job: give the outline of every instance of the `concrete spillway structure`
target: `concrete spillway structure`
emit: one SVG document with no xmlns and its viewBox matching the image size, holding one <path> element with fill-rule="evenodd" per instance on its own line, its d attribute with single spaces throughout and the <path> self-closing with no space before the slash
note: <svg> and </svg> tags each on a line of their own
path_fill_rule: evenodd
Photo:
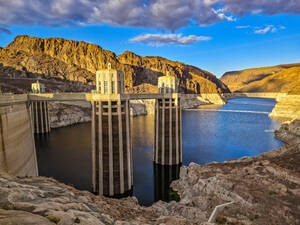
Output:
<svg viewBox="0 0 300 225">
<path fill-rule="evenodd" d="M 97 71 L 97 80 L 96 84 L 97 88 L 97 93 L 101 93 L 101 99 L 99 100 L 92 101 L 92 145 L 93 191 L 102 195 L 112 196 L 125 194 L 131 190 L 133 185 L 132 168 L 132 152 L 130 128 L 130 118 L 129 99 L 122 96 L 124 88 L 123 84 L 124 76 L 121 71 L 114 70 L 110 68 L 106 70 Z"/>
<path fill-rule="evenodd" d="M 48 103 L 47 101 L 31 101 L 31 112 L 33 124 L 34 133 L 39 134 L 47 133 L 51 131 L 49 116 Z"/>
<path fill-rule="evenodd" d="M 180 98 L 178 94 L 174 93 L 177 90 L 176 85 L 176 81 L 175 77 L 169 76 L 170 75 L 159 78 L 159 92 L 165 95 L 161 98 L 156 99 L 155 108 L 155 117 L 154 158 L 154 163 L 162 165 L 179 165 L 182 161 L 182 111 L 180 105 Z"/>
<path fill-rule="evenodd" d="M 12 96 L 6 95 L 2 95 L 0 98 L 0 171 L 3 171 L 12 175 L 21 176 L 38 176 L 38 170 L 32 125 L 29 107 L 26 95 Z"/>
</svg>

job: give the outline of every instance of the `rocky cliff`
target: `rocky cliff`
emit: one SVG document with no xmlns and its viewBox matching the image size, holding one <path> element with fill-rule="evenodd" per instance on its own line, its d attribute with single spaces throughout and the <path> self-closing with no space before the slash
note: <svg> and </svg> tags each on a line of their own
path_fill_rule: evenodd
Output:
<svg viewBox="0 0 300 225">
<path fill-rule="evenodd" d="M 300 80 L 300 63 L 295 64 L 291 64 L 281 65 L 271 67 L 267 67 L 248 69 L 240 71 L 227 72 L 220 78 L 230 89 L 233 92 L 237 91 L 242 92 L 290 92 L 294 94 L 300 94 L 300 90 L 299 86 Z"/>
<path fill-rule="evenodd" d="M 278 103 L 276 105 L 272 111 L 270 115 L 271 117 L 278 118 L 282 118 L 287 120 L 296 119 L 300 119 L 300 95 L 298 94 L 299 95 L 280 94 L 282 95 L 278 95 L 276 99 Z"/>
<path fill-rule="evenodd" d="M 107 68 L 107 64 L 110 62 L 114 68 L 124 71 L 125 75 L 125 84 L 128 92 L 158 92 L 156 87 L 158 77 L 164 75 L 167 71 L 178 78 L 178 82 L 181 92 L 192 93 L 218 93 L 229 92 L 228 88 L 219 80 L 215 76 L 208 72 L 195 67 L 176 62 L 160 57 L 141 57 L 131 52 L 127 51 L 117 57 L 113 52 L 103 49 L 98 45 L 86 43 L 81 41 L 72 41 L 59 38 L 50 38 L 44 39 L 25 36 L 17 36 L 13 42 L 0 51 L 0 62 L 5 68 L 9 67 L 21 72 L 24 78 L 28 78 L 33 75 L 46 79 L 51 78 L 78 82 L 91 85 L 95 83 L 95 72 L 100 69 Z"/>
</svg>

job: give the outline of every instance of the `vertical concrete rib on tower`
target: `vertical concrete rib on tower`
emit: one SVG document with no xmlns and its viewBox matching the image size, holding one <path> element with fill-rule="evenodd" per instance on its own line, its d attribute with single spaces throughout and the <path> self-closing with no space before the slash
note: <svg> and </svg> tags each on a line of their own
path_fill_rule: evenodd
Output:
<svg viewBox="0 0 300 225">
<path fill-rule="evenodd" d="M 48 102 L 46 101 L 41 101 L 32 101 L 31 104 L 31 113 L 33 124 L 34 133 L 39 134 L 47 133 L 51 131 L 50 124 L 48 106 Z"/>
</svg>

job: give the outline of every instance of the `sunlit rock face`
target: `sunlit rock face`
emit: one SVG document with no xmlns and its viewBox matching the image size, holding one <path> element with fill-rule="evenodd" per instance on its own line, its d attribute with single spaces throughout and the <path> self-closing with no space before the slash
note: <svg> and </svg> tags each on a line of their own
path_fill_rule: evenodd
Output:
<svg viewBox="0 0 300 225">
<path fill-rule="evenodd" d="M 270 115 L 271 117 L 289 119 L 300 119 L 300 94 L 291 95 L 287 94 L 289 95 L 282 95 L 278 96 L 276 100 L 278 102 Z"/>
<path fill-rule="evenodd" d="M 97 70 L 106 68 L 109 62 L 113 68 L 123 71 L 125 75 L 125 84 L 127 91 L 134 92 L 150 92 L 157 93 L 157 85 L 158 77 L 164 75 L 168 70 L 172 76 L 176 76 L 179 84 L 181 92 L 196 93 L 221 93 L 230 91 L 223 83 L 210 73 L 201 69 L 178 62 L 171 61 L 167 59 L 159 57 L 142 57 L 127 51 L 117 57 L 113 52 L 101 48 L 100 46 L 83 42 L 66 40 L 59 38 L 52 38 L 44 39 L 25 36 L 18 36 L 13 42 L 0 51 L 0 62 L 6 67 L 10 67 L 18 71 L 22 71 L 23 77 L 31 76 L 34 72 L 34 77 L 38 76 L 46 78 L 56 78 L 65 80 L 76 81 L 86 84 L 95 84 L 95 74 Z"/>
</svg>

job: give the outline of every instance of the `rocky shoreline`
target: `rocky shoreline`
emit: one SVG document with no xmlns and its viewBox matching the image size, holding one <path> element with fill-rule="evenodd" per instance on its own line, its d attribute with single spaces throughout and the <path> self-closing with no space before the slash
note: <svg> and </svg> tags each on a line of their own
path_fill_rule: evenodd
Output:
<svg viewBox="0 0 300 225">
<path fill-rule="evenodd" d="M 159 211 L 151 207 L 147 208 L 138 205 L 137 200 L 133 197 L 122 199 L 121 200 L 97 196 L 87 191 L 79 191 L 72 187 L 63 184 L 53 179 L 44 177 L 28 178 L 20 178 L 12 177 L 6 174 L 0 174 L 0 224 L 5 225 L 9 224 L 14 225 L 48 225 L 52 224 L 66 225 L 73 224 L 96 225 L 111 225 L 144 224 L 158 224 L 191 225 L 197 223 L 179 216 L 171 216 L 159 214 Z"/>
</svg>

